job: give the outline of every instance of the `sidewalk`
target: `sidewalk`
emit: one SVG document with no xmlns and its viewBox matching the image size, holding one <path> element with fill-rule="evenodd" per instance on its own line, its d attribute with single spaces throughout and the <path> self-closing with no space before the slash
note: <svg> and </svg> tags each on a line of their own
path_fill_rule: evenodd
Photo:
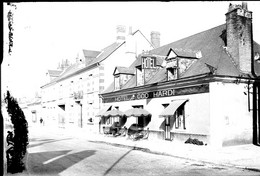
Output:
<svg viewBox="0 0 260 176">
<path fill-rule="evenodd" d="M 191 144 L 187 144 L 170 141 L 158 140 L 153 140 L 149 139 L 145 140 L 134 141 L 125 137 L 118 137 L 108 136 L 100 134 L 91 134 L 87 133 L 84 129 L 73 129 L 73 132 L 69 130 L 61 129 L 52 129 L 56 131 L 54 132 L 65 133 L 72 136 L 94 142 L 99 142 L 117 146 L 120 146 L 134 148 L 137 150 L 142 150 L 147 152 L 166 155 L 187 159 L 195 161 L 218 165 L 221 166 L 235 167 L 245 169 L 256 171 L 260 172 L 260 147 L 252 144 L 235 146 L 225 147 L 217 149 L 207 146 L 200 146 Z"/>
</svg>

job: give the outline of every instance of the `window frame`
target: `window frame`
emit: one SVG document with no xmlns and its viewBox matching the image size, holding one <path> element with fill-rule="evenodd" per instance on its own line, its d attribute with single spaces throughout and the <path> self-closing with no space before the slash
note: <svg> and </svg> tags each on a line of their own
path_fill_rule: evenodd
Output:
<svg viewBox="0 0 260 176">
<path fill-rule="evenodd" d="M 186 124 L 185 109 L 185 104 L 184 104 L 179 107 L 178 108 L 175 113 L 174 115 L 175 121 L 175 129 L 182 130 L 186 130 Z"/>
</svg>

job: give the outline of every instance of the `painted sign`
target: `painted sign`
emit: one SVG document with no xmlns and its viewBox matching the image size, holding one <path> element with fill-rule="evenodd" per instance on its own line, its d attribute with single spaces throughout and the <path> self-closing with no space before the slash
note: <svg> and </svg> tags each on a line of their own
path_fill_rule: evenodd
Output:
<svg viewBox="0 0 260 176">
<path fill-rule="evenodd" d="M 183 88 L 173 89 L 167 89 L 152 91 L 146 92 L 142 92 L 124 95 L 116 96 L 105 98 L 103 99 L 103 103 L 116 102 L 124 101 L 128 101 L 144 99 L 156 98 L 174 96 L 179 95 L 183 95 L 192 94 L 209 92 L 209 85 L 199 85 L 201 86 L 196 86 Z"/>
</svg>

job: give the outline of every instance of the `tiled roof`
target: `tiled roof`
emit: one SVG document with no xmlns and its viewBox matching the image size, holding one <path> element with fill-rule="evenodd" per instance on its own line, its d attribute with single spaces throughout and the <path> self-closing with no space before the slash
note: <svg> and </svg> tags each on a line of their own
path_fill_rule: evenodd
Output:
<svg viewBox="0 0 260 176">
<path fill-rule="evenodd" d="M 101 52 L 98 57 L 93 60 L 91 60 L 93 61 L 89 63 L 86 67 L 102 61 L 108 57 L 122 45 L 126 42 L 119 43 L 115 42 L 113 43 L 107 47 L 102 50 L 101 51 Z"/>
<path fill-rule="evenodd" d="M 167 56 L 168 52 L 173 49 L 177 55 L 185 57 L 196 57 L 196 52 L 201 52 L 201 57 L 196 60 L 188 69 L 188 70 L 181 75 L 181 78 L 204 74 L 211 72 L 208 66 L 209 64 L 212 68 L 216 68 L 215 75 L 219 75 L 238 76 L 243 75 L 236 66 L 224 47 L 225 44 L 221 37 L 222 31 L 226 29 L 226 23 L 213 28 L 179 40 L 149 51 L 149 54 L 153 55 Z M 150 84 L 158 82 L 166 81 L 166 69 L 162 67 L 155 75 L 155 76 L 148 81 L 147 84 Z M 122 88 L 123 89 L 134 87 L 136 86 L 136 76 L 132 76 L 134 77 L 126 83 Z M 141 65 L 141 57 L 139 56 L 136 60 L 130 67 Z M 254 41 L 254 51 L 260 52 L 260 46 Z M 255 66 L 255 71 L 259 76 L 260 72 L 260 64 Z M 104 93 L 113 92 L 112 85 L 109 89 L 105 90 Z"/>
<path fill-rule="evenodd" d="M 196 54 L 201 51 L 194 51 L 189 49 L 177 48 L 171 48 L 176 54 L 177 56 L 187 58 L 197 58 L 197 55 Z"/>
<path fill-rule="evenodd" d="M 49 75 L 52 76 L 56 77 L 60 75 L 62 72 L 61 70 L 48 70 Z"/>
<path fill-rule="evenodd" d="M 118 73 L 129 74 L 134 74 L 135 70 L 132 68 L 130 68 L 118 66 L 114 69 L 116 70 L 117 68 Z"/>
<path fill-rule="evenodd" d="M 82 68 L 81 65 L 81 63 L 76 63 L 74 64 L 73 64 L 66 69 L 64 71 L 59 78 L 60 79 L 70 75 L 79 70 Z"/>
<path fill-rule="evenodd" d="M 88 50 L 83 49 L 83 53 L 85 57 L 94 58 L 96 58 L 101 52 L 100 51 Z"/>
<path fill-rule="evenodd" d="M 83 50 L 84 55 L 93 56 L 97 55 L 96 56 L 95 58 L 89 60 L 83 68 L 82 65 L 83 67 L 82 63 L 77 63 L 73 64 L 63 71 L 60 75 L 60 76 L 54 79 L 50 82 L 43 86 L 41 87 L 43 87 L 50 84 L 55 82 L 59 82 L 61 80 L 74 75 L 75 73 L 76 75 L 78 71 L 83 70 L 92 65 L 94 65 L 104 60 L 108 57 L 122 45 L 126 42 L 119 43 L 115 42 L 113 43 L 107 47 L 101 50 L 100 52 L 96 51 L 87 50 Z"/>
<path fill-rule="evenodd" d="M 85 62 L 87 62 L 85 64 L 87 65 L 91 63 L 101 52 L 102 51 L 87 50 L 83 49 L 83 53 L 85 58 L 86 58 Z"/>
</svg>

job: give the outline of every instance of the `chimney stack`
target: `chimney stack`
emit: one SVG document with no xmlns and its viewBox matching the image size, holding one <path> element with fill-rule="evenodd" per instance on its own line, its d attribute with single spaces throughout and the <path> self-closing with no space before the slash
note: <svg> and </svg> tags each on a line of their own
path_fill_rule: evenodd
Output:
<svg viewBox="0 0 260 176">
<path fill-rule="evenodd" d="M 122 25 L 118 25 L 116 28 L 116 38 L 117 42 L 121 42 L 125 41 L 126 35 L 126 27 Z"/>
<path fill-rule="evenodd" d="M 160 47 L 160 33 L 156 31 L 152 31 L 151 34 L 151 42 L 155 49 L 156 48 Z"/>
<path fill-rule="evenodd" d="M 247 3 L 243 2 L 242 5 L 230 4 L 229 7 L 228 11 L 226 14 L 226 21 L 227 43 L 227 50 L 235 61 L 235 63 L 240 70 L 242 72 L 246 74 L 251 74 L 252 72 L 251 67 L 252 69 L 252 64 L 253 64 L 251 60 L 252 54 L 252 12 L 248 11 L 247 7 Z"/>
</svg>

